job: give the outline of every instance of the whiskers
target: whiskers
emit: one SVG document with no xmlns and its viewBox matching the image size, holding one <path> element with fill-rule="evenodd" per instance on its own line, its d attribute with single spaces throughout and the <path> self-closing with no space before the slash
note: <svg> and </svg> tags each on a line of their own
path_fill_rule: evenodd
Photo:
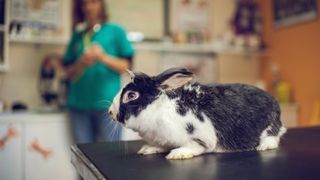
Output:
<svg viewBox="0 0 320 180">
<path fill-rule="evenodd" d="M 111 141 L 113 141 L 118 144 L 119 148 L 122 152 L 120 153 L 126 158 L 128 154 L 129 150 L 128 149 L 128 142 L 126 141 L 121 141 L 122 132 L 124 129 L 120 123 L 116 122 L 111 119 L 112 118 L 109 114 L 107 109 L 112 103 L 111 101 L 107 100 L 101 100 L 97 102 L 101 105 L 106 108 L 105 109 L 102 114 L 104 120 L 104 126 L 102 130 L 106 135 L 108 140 Z M 135 107 L 138 105 L 129 105 L 129 107 Z"/>
<path fill-rule="evenodd" d="M 120 128 L 118 123 L 113 123 L 114 125 L 110 133 L 110 138 L 113 140 L 118 140 L 119 141 L 121 130 L 121 126 Z M 114 138 L 117 137 L 116 139 Z"/>
<path fill-rule="evenodd" d="M 108 107 L 113 103 L 109 100 L 106 99 L 102 100 L 101 100 L 97 102 L 98 107 L 99 106 L 102 106 L 106 108 L 107 110 L 107 106 Z"/>
<path fill-rule="evenodd" d="M 128 148 L 127 146 L 127 142 L 122 142 L 120 138 L 121 138 L 121 134 L 123 129 L 122 128 L 120 124 L 118 123 L 114 123 L 114 125 L 110 133 L 111 138 L 110 136 L 110 138 L 114 140 L 115 136 L 117 136 L 118 145 L 119 149 L 123 149 L 122 146 L 123 143 L 124 145 L 124 155 L 126 158 L 127 154 L 127 150 Z"/>
<path fill-rule="evenodd" d="M 104 118 L 106 122 L 107 121 L 109 122 L 103 124 L 106 124 L 103 130 L 107 135 L 108 139 L 115 142 L 118 146 L 121 152 L 125 159 L 127 156 L 129 151 L 128 148 L 128 142 L 126 141 L 121 141 L 121 137 L 125 128 L 124 128 L 120 125 L 122 124 L 112 121 L 107 113 L 108 112 L 104 113 L 107 117 Z M 117 141 L 119 142 L 116 142 Z"/>
<path fill-rule="evenodd" d="M 107 110 L 105 110 L 102 114 L 104 121 L 108 121 L 108 123 L 109 125 L 111 121 L 112 123 L 112 118 L 109 114 Z"/>
<path fill-rule="evenodd" d="M 105 125 L 103 129 L 103 130 L 107 136 L 110 141 L 113 140 L 114 140 L 115 137 L 117 132 L 120 133 L 119 130 L 120 132 L 119 128 L 119 124 L 113 121 L 112 120 L 110 116 L 106 110 L 104 113 L 103 111 L 103 115 L 105 123 L 104 123 Z"/>
</svg>

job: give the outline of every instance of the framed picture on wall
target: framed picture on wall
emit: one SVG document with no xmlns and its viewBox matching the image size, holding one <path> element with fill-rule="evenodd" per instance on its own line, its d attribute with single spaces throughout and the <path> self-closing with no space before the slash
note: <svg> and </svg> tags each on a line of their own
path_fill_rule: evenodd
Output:
<svg viewBox="0 0 320 180">
<path fill-rule="evenodd" d="M 317 0 L 273 0 L 273 18 L 274 26 L 277 28 L 284 27 L 307 21 L 313 20 L 317 18 Z"/>
<path fill-rule="evenodd" d="M 9 30 L 10 38 L 9 36 L 11 42 L 25 42 L 30 43 L 53 44 L 65 44 L 68 42 L 71 32 L 69 18 L 67 18 L 69 15 L 71 5 L 71 1 L 57 0 L 8 0 L 10 8 L 9 7 L 10 15 Z"/>
</svg>

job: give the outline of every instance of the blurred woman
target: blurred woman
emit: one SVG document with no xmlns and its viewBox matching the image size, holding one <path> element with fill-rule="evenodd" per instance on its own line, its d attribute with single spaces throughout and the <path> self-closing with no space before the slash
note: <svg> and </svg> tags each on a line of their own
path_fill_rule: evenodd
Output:
<svg viewBox="0 0 320 180">
<path fill-rule="evenodd" d="M 116 94 L 120 88 L 120 74 L 129 68 L 130 62 L 134 54 L 134 50 L 126 37 L 126 32 L 119 25 L 108 22 L 108 15 L 106 9 L 104 0 L 79 0 L 78 5 L 80 4 L 78 12 L 78 19 L 81 24 L 75 31 L 69 43 L 64 56 L 64 63 L 70 83 L 67 96 L 67 106 L 69 110 L 72 127 L 76 143 L 84 143 L 100 141 L 111 141 L 120 139 L 121 129 L 113 123 L 107 113 L 107 109 Z"/>
</svg>

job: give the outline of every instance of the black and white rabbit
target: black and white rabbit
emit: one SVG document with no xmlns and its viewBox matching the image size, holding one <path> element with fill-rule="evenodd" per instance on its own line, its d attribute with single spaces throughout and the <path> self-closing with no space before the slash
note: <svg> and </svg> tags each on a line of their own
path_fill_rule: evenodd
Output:
<svg viewBox="0 0 320 180">
<path fill-rule="evenodd" d="M 203 85 L 192 81 L 194 74 L 183 68 L 173 68 L 165 71 L 157 76 L 149 76 L 143 73 L 137 73 L 129 72 L 133 80 L 123 88 L 114 99 L 109 111 L 113 119 L 119 122 L 125 126 L 137 132 L 148 143 L 140 149 L 138 153 L 144 155 L 171 151 L 166 157 L 168 159 L 185 159 L 211 152 L 226 152 L 273 149 L 278 147 L 280 138 L 285 133 L 286 129 L 282 127 L 280 119 L 280 111 L 278 103 L 273 97 L 262 90 L 252 86 L 240 84 L 221 84 Z"/>
</svg>

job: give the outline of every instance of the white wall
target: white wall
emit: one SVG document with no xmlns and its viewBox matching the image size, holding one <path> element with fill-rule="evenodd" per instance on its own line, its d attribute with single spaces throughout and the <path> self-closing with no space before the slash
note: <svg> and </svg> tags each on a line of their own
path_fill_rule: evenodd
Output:
<svg viewBox="0 0 320 180">
<path fill-rule="evenodd" d="M 212 5 L 211 9 L 212 23 L 212 33 L 213 37 L 219 36 L 220 34 L 229 30 L 230 30 L 230 21 L 234 11 L 235 7 L 236 3 L 235 5 L 236 0 L 210 0 L 213 2 Z"/>
<path fill-rule="evenodd" d="M 18 43 L 11 43 L 9 53 L 9 71 L 4 73 L 0 73 L 0 99 L 4 100 L 10 104 L 15 101 L 19 100 L 25 103 L 30 107 L 37 107 L 41 101 L 40 96 L 37 89 L 38 85 L 38 77 L 41 61 L 48 53 L 63 53 L 64 49 L 64 46 L 45 46 L 43 45 L 39 46 L 30 44 Z"/>
</svg>

